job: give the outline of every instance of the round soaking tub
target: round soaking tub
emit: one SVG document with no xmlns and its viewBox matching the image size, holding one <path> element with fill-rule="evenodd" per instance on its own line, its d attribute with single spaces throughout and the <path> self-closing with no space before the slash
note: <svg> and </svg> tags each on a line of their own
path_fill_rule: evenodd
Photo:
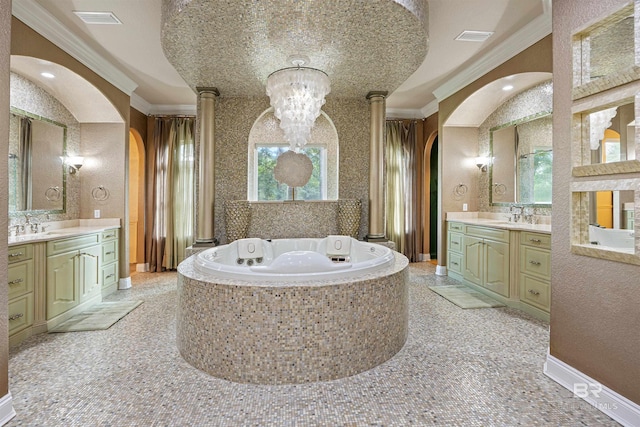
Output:
<svg viewBox="0 0 640 427">
<path fill-rule="evenodd" d="M 257 239 L 241 239 L 230 244 L 205 250 L 186 259 L 178 268 L 177 346 L 182 356 L 188 363 L 216 377 L 236 382 L 264 384 L 285 384 L 332 380 L 356 374 L 375 367 L 394 356 L 405 343 L 408 331 L 408 258 L 381 245 L 358 241 L 347 236 L 330 236 L 323 239 L 282 239 L 270 241 Z"/>
</svg>

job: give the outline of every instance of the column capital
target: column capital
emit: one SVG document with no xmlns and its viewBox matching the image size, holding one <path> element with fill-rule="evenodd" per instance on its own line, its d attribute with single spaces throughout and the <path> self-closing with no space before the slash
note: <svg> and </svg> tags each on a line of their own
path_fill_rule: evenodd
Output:
<svg viewBox="0 0 640 427">
<path fill-rule="evenodd" d="M 388 91 L 371 91 L 367 93 L 366 98 L 366 99 L 370 99 L 376 97 L 381 97 L 386 98 L 388 94 Z"/>
<path fill-rule="evenodd" d="M 216 96 L 220 96 L 219 90 L 215 87 L 196 87 L 198 94 L 199 95 L 203 93 L 211 93 L 215 95 Z"/>
</svg>

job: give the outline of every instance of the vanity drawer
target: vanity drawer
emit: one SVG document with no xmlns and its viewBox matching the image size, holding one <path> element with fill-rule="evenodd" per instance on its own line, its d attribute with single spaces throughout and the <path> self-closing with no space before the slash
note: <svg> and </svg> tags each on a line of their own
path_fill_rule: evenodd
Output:
<svg viewBox="0 0 640 427">
<path fill-rule="evenodd" d="M 478 237 L 491 239 L 494 240 L 506 242 L 509 242 L 509 230 L 496 228 L 473 226 L 466 226 L 466 234 Z"/>
<path fill-rule="evenodd" d="M 93 245 L 99 244 L 99 234 L 89 234 L 71 238 L 54 240 L 47 242 L 47 255 L 54 255 L 65 252 L 70 250 L 74 250 Z"/>
<path fill-rule="evenodd" d="M 463 223 L 453 222 L 448 222 L 448 230 L 451 231 L 464 232 L 464 225 Z"/>
<path fill-rule="evenodd" d="M 9 264 L 18 262 L 33 258 L 33 247 L 30 243 L 29 245 L 13 246 L 8 248 L 8 260 Z"/>
<path fill-rule="evenodd" d="M 102 288 L 107 287 L 112 285 L 117 282 L 118 278 L 118 263 L 112 263 L 102 268 Z"/>
<path fill-rule="evenodd" d="M 549 250 L 535 248 L 527 246 L 521 246 L 521 260 L 520 269 L 521 273 L 532 274 L 548 280 L 550 279 L 550 272 L 551 264 L 550 262 L 551 254 Z"/>
<path fill-rule="evenodd" d="M 8 305 L 9 335 L 19 331 L 33 324 L 33 293 L 29 293 L 10 301 Z"/>
<path fill-rule="evenodd" d="M 520 281 L 521 286 L 520 293 L 520 299 L 525 302 L 535 307 L 539 308 L 548 312 L 550 309 L 550 287 L 549 282 L 532 277 L 525 274 L 520 274 Z"/>
<path fill-rule="evenodd" d="M 118 259 L 117 244 L 118 243 L 115 239 L 111 241 L 103 242 L 102 247 L 102 252 L 103 258 L 102 260 L 103 264 L 110 263 Z"/>
<path fill-rule="evenodd" d="M 463 274 L 463 255 L 455 252 L 449 251 L 448 254 L 448 266 L 447 264 L 448 269 L 459 274 Z"/>
<path fill-rule="evenodd" d="M 103 231 L 101 235 L 101 238 L 103 242 L 111 240 L 117 239 L 118 235 L 118 230 L 116 229 L 112 229 L 104 231 Z"/>
<path fill-rule="evenodd" d="M 11 264 L 8 269 L 8 297 L 11 299 L 33 291 L 34 284 L 33 267 L 33 260 L 27 260 L 19 263 Z"/>
<path fill-rule="evenodd" d="M 551 248 L 551 234 L 546 234 L 531 232 L 526 232 L 522 231 L 521 234 L 521 244 L 536 247 L 547 249 Z"/>
<path fill-rule="evenodd" d="M 457 233 L 451 233 L 451 231 L 448 235 L 448 250 L 456 252 L 462 254 L 463 250 L 463 234 Z"/>
</svg>

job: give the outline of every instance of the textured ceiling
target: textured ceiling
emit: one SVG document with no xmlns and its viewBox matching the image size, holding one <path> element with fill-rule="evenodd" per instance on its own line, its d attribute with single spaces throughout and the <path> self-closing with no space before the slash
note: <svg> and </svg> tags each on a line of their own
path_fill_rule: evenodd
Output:
<svg viewBox="0 0 640 427">
<path fill-rule="evenodd" d="M 292 55 L 306 55 L 310 60 L 308 66 L 326 71 L 331 81 L 331 97 L 363 97 L 372 90 L 392 92 L 412 74 L 424 61 L 428 48 L 428 6 L 426 0 L 320 0 L 310 1 L 276 0 L 263 1 L 249 0 L 231 0 L 212 2 L 205 0 L 162 0 L 162 46 L 168 60 L 192 89 L 199 87 L 217 87 L 222 96 L 264 96 L 266 79 L 273 71 L 291 66 L 287 59 Z"/>
</svg>

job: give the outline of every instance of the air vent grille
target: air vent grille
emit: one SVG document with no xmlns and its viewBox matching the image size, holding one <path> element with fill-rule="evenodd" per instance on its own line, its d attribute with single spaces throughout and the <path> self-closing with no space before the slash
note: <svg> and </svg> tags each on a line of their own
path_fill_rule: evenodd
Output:
<svg viewBox="0 0 640 427">
<path fill-rule="evenodd" d="M 482 31 L 478 31 L 466 30 L 461 33 L 454 39 L 457 41 L 482 42 L 486 41 L 494 32 Z"/>
<path fill-rule="evenodd" d="M 89 24 L 123 24 L 112 12 L 92 12 L 74 11 L 73 13 L 79 17 L 84 23 Z"/>
</svg>

